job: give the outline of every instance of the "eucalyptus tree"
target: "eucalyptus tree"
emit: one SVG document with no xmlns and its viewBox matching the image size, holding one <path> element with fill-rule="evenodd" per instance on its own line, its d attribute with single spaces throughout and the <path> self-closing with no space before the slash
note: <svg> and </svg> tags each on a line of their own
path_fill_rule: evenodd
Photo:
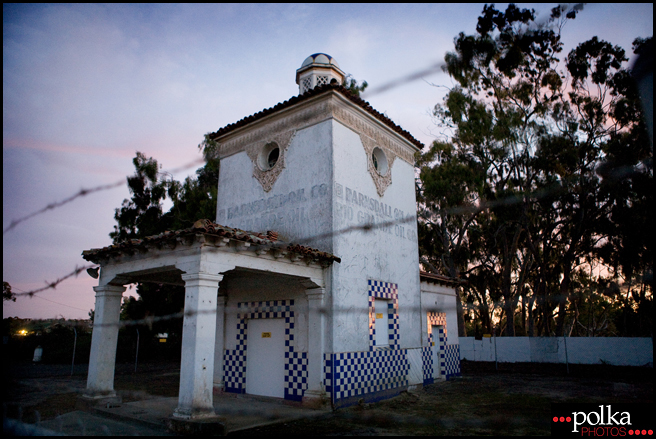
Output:
<svg viewBox="0 0 656 439">
<path fill-rule="evenodd" d="M 522 325 L 528 334 L 564 334 L 573 275 L 582 261 L 598 257 L 605 244 L 618 246 L 618 231 L 627 225 L 620 218 L 628 203 L 634 211 L 643 205 L 644 194 L 638 195 L 634 184 L 621 177 L 615 184 L 598 170 L 617 170 L 617 157 L 626 157 L 628 168 L 647 167 L 643 131 L 640 111 L 624 64 L 627 59 L 623 49 L 594 38 L 577 46 L 561 63 L 562 44 L 560 34 L 566 22 L 575 17 L 578 11 L 555 7 L 546 23 L 537 23 L 534 10 L 520 9 L 511 4 L 504 13 L 487 4 L 478 20 L 476 35 L 459 34 L 454 40 L 456 50 L 445 55 L 446 70 L 457 83 L 434 110 L 441 126 L 452 133 L 448 141 L 437 141 L 419 159 L 419 199 L 426 211 L 420 216 L 421 251 L 432 253 L 432 260 L 444 274 L 471 279 L 465 299 L 480 306 L 499 306 L 505 321 L 504 335 L 515 335 L 514 313 L 522 298 Z M 638 179 L 650 179 L 652 174 L 643 171 Z M 625 150 L 638 150 L 628 158 L 621 152 Z M 630 198 L 623 204 L 619 202 L 622 193 Z"/>
<path fill-rule="evenodd" d="M 205 158 L 205 165 L 197 169 L 195 177 L 187 177 L 183 183 L 174 180 L 168 175 L 161 172 L 157 160 L 138 151 L 133 161 L 136 173 L 126 178 L 131 197 L 124 200 L 121 207 L 115 210 L 116 225 L 110 236 L 115 243 L 131 239 L 140 239 L 167 231 L 191 227 L 196 220 L 205 218 L 213 220 L 216 214 L 216 199 L 218 187 L 219 161 L 216 157 L 216 145 L 207 139 L 199 146 Z M 122 311 L 122 318 L 130 320 L 141 319 L 147 316 L 159 316 L 177 313 L 184 309 L 184 287 L 166 284 L 143 283 L 137 285 L 136 290 L 140 300 L 131 298 L 125 302 Z M 181 337 L 182 321 L 179 319 L 160 322 L 147 329 L 152 333 L 159 332 L 168 332 L 172 339 Z M 164 213 L 162 203 L 168 197 L 173 201 L 170 210 Z"/>
</svg>

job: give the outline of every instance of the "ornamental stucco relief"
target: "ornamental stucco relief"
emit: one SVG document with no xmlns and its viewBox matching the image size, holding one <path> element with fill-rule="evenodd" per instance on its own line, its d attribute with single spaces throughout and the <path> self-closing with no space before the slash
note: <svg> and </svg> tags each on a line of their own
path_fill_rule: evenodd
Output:
<svg viewBox="0 0 656 439">
<path fill-rule="evenodd" d="M 234 136 L 230 136 L 228 140 L 220 141 L 220 154 L 222 158 L 246 150 L 255 143 L 268 142 L 281 133 L 295 131 L 322 121 L 331 117 L 331 110 L 328 102 L 322 102 L 322 103 L 310 106 L 276 118 L 272 120 L 266 121 L 258 127 L 250 128 L 241 133 Z"/>
<path fill-rule="evenodd" d="M 253 175 L 260 183 L 266 192 L 270 191 L 285 166 L 285 154 L 296 131 L 331 118 L 338 121 L 358 134 L 367 156 L 368 170 L 374 182 L 379 196 L 383 196 L 387 188 L 391 183 L 391 170 L 396 157 L 414 166 L 414 152 L 395 138 L 394 134 L 383 129 L 374 121 L 360 112 L 358 108 L 352 108 L 345 102 L 334 96 L 329 99 L 320 101 L 261 122 L 250 128 L 221 142 L 220 151 L 221 157 L 226 157 L 241 151 L 246 151 L 253 164 Z M 280 159 L 271 169 L 261 170 L 257 163 L 259 154 L 266 144 L 274 141 L 280 148 Z M 372 160 L 372 153 L 375 147 L 382 148 L 388 161 L 387 173 L 382 174 L 377 171 Z"/>
<path fill-rule="evenodd" d="M 265 192 L 269 192 L 285 167 L 285 159 L 286 153 L 297 130 L 293 130 L 271 135 L 267 138 L 248 145 L 245 150 L 252 162 L 253 166 L 253 176 L 262 186 Z M 279 158 L 271 168 L 263 171 L 258 164 L 258 157 L 267 144 L 274 142 L 280 150 Z"/>
<path fill-rule="evenodd" d="M 359 135 L 359 136 L 367 157 L 368 171 L 372 178 L 376 187 L 378 195 L 382 198 L 388 186 L 392 183 L 391 174 L 391 170 L 396 156 L 388 150 L 382 148 L 385 152 L 387 159 L 387 169 L 385 174 L 381 175 L 376 168 L 373 161 L 373 151 L 376 146 L 380 147 L 374 140 L 362 134 Z"/>
<path fill-rule="evenodd" d="M 367 137 L 373 140 L 377 146 L 384 150 L 389 161 L 392 161 L 393 157 L 397 157 L 414 166 L 414 153 L 408 148 L 401 145 L 394 137 L 366 118 L 351 109 L 341 105 L 336 105 L 333 114 L 334 118 L 353 130 L 360 135 L 361 138 Z"/>
</svg>

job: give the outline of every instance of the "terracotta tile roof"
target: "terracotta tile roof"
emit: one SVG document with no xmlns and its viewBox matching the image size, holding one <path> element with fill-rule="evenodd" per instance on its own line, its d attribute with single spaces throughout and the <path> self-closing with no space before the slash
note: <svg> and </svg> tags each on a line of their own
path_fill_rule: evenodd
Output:
<svg viewBox="0 0 656 439">
<path fill-rule="evenodd" d="M 139 239 L 134 239 L 111 245 L 103 248 L 86 250 L 82 252 L 83 259 L 95 263 L 99 263 L 103 260 L 125 253 L 131 253 L 144 252 L 153 247 L 157 248 L 175 245 L 180 242 L 186 242 L 191 243 L 200 234 L 210 237 L 226 238 L 259 246 L 264 246 L 287 252 L 292 256 L 306 257 L 322 262 L 341 262 L 340 258 L 332 254 L 308 247 L 296 244 L 283 243 L 259 233 L 251 232 L 216 224 L 209 220 L 199 220 L 190 228 L 172 231 L 167 231 L 160 234 Z"/>
<path fill-rule="evenodd" d="M 284 109 L 305 101 L 313 97 L 320 95 L 329 91 L 336 91 L 354 103 L 359 106 L 403 137 L 419 149 L 423 149 L 424 144 L 417 140 L 408 132 L 404 130 L 387 117 L 374 109 L 369 103 L 358 97 L 353 95 L 348 89 L 340 85 L 332 84 L 327 84 L 310 90 L 301 95 L 292 97 L 288 100 L 278 104 L 271 108 L 265 109 L 257 113 L 242 119 L 235 123 L 226 126 L 209 135 L 213 140 L 230 132 L 238 128 L 245 126 L 262 118 Z"/>
<path fill-rule="evenodd" d="M 420 271 L 420 281 L 424 281 L 429 282 L 438 283 L 451 286 L 455 286 L 464 283 L 464 281 L 460 279 L 457 279 L 437 274 L 430 273 L 422 271 Z"/>
</svg>

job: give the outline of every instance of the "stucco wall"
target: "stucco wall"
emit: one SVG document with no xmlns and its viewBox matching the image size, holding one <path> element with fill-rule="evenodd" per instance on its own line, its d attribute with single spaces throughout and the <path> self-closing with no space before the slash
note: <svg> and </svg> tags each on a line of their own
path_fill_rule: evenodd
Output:
<svg viewBox="0 0 656 439">
<path fill-rule="evenodd" d="M 333 253 L 342 259 L 330 268 L 325 305 L 333 311 L 326 316 L 327 335 L 325 348 L 327 352 L 369 351 L 368 279 L 392 283 L 398 285 L 399 347 L 421 347 L 423 328 L 418 314 L 420 305 L 414 174 L 414 166 L 397 157 L 391 164 L 391 184 L 380 197 L 368 168 L 368 156 L 358 134 L 335 119 L 330 119 L 299 130 L 294 135 L 285 154 L 285 167 L 269 192 L 265 192 L 253 173 L 253 163 L 244 151 L 222 158 L 217 207 L 217 222 L 229 226 L 262 233 L 271 230 L 279 232 L 281 240 L 296 242 Z M 377 223 L 408 217 L 413 217 L 410 221 L 389 226 L 384 229 L 360 230 L 340 233 L 343 229 L 372 222 Z M 321 234 L 326 235 L 317 241 L 306 238 Z"/>
<path fill-rule="evenodd" d="M 569 337 L 565 339 L 561 337 L 494 337 L 477 340 L 471 337 L 460 338 L 460 346 L 461 358 L 473 361 L 496 361 L 503 362 L 530 362 L 563 363 L 568 362 L 574 364 L 599 364 L 604 363 L 621 366 L 643 366 L 649 363 L 653 364 L 653 343 L 651 338 L 595 337 Z"/>
<path fill-rule="evenodd" d="M 245 152 L 240 152 L 222 159 L 219 179 L 217 207 L 217 223 L 249 231 L 264 233 L 268 230 L 278 231 L 280 240 L 289 242 L 300 243 L 325 251 L 332 252 L 330 237 L 308 242 L 308 237 L 330 232 L 332 224 L 331 198 L 332 152 L 329 146 L 331 142 L 331 121 L 326 121 L 297 131 L 284 154 L 285 166 L 269 192 L 265 191 L 259 181 L 253 177 L 253 163 Z"/>
<path fill-rule="evenodd" d="M 452 287 L 445 286 L 429 282 L 421 282 L 422 323 L 422 329 L 427 327 L 426 312 L 437 312 L 446 314 L 447 332 L 446 344 L 459 344 L 457 321 L 457 315 L 455 291 Z M 423 340 L 425 345 L 428 340 Z"/>
<path fill-rule="evenodd" d="M 307 351 L 308 346 L 307 317 L 308 304 L 304 289 L 299 283 L 283 277 L 248 274 L 244 274 L 233 277 L 227 281 L 224 290 L 228 296 L 228 300 L 226 304 L 225 331 L 225 342 L 224 349 L 236 349 L 237 343 L 238 303 L 261 302 L 279 300 L 294 300 L 293 309 L 295 313 L 294 342 L 297 351 Z"/>
<path fill-rule="evenodd" d="M 400 348 L 421 346 L 420 320 L 417 314 L 420 306 L 418 260 L 418 249 L 416 239 L 416 219 L 406 223 L 389 226 L 383 229 L 357 230 L 334 235 L 333 252 L 341 258 L 342 262 L 333 266 L 332 276 L 333 306 L 333 352 L 365 351 L 369 349 L 368 321 L 369 317 L 367 280 L 371 279 L 398 284 Z M 368 158 L 358 134 L 337 121 L 333 121 L 334 163 L 333 209 L 334 213 L 333 227 L 336 231 L 370 222 L 380 223 L 416 214 L 413 166 L 398 158 L 393 162 L 391 170 L 392 182 L 380 198 L 368 169 Z"/>
</svg>

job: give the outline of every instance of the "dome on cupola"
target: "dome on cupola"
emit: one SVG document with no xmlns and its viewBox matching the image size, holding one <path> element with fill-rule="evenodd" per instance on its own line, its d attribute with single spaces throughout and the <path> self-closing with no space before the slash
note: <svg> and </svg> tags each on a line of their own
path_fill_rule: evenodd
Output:
<svg viewBox="0 0 656 439">
<path fill-rule="evenodd" d="M 313 63 L 320 64 L 331 64 L 339 68 L 338 64 L 334 58 L 327 54 L 321 53 L 316 53 L 307 57 L 304 61 L 301 67 L 302 68 Z"/>
<path fill-rule="evenodd" d="M 328 54 L 322 53 L 316 53 L 307 57 L 303 62 L 301 66 L 296 72 L 296 82 L 299 86 L 299 94 L 303 94 L 307 91 L 312 89 L 317 86 L 328 84 L 334 79 L 341 85 L 344 81 L 345 75 L 341 70 L 336 60 Z"/>
</svg>

